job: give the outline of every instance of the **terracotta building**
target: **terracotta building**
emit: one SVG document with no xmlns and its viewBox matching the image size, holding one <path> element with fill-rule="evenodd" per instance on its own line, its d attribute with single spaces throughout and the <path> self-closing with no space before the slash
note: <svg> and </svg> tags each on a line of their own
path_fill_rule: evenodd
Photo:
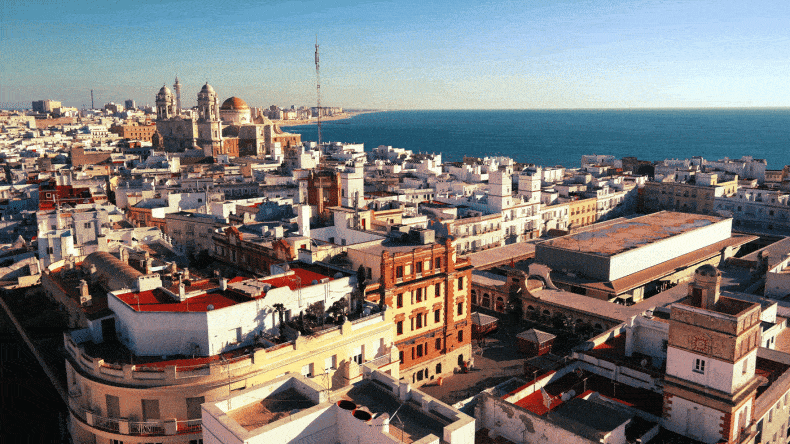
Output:
<svg viewBox="0 0 790 444">
<path fill-rule="evenodd" d="M 470 297 L 472 264 L 468 259 L 458 260 L 452 242 L 448 240 L 443 243 L 426 243 L 419 245 L 390 241 L 375 245 L 348 249 L 348 256 L 355 268 L 362 264 L 365 268 L 369 282 L 378 282 L 367 287 L 367 300 L 378 301 L 382 295 L 387 305 L 394 310 L 395 334 L 395 344 L 399 351 L 401 376 L 411 383 L 420 385 L 468 366 L 471 355 L 471 310 Z"/>
<path fill-rule="evenodd" d="M 156 125 L 116 125 L 110 127 L 108 131 L 116 134 L 125 139 L 129 139 L 145 141 L 152 141 L 152 137 L 156 132 Z"/>
<path fill-rule="evenodd" d="M 328 208 L 341 205 L 341 186 L 340 175 L 334 171 L 326 170 L 310 172 L 306 179 L 307 187 L 307 197 L 309 205 L 317 207 L 316 214 L 325 214 Z"/>
</svg>

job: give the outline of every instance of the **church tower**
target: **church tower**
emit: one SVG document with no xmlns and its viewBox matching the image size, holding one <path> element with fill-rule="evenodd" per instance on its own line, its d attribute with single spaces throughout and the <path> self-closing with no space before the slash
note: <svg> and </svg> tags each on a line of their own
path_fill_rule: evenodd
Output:
<svg viewBox="0 0 790 444">
<path fill-rule="evenodd" d="M 176 116 L 180 116 L 182 111 L 181 98 L 181 85 L 177 76 L 176 75 L 174 86 L 175 95 L 176 99 Z"/>
<path fill-rule="evenodd" d="M 688 287 L 688 297 L 671 306 L 664 392 L 664 426 L 672 431 L 707 443 L 734 442 L 738 440 L 744 428 L 750 424 L 754 411 L 754 402 L 760 381 L 755 372 L 760 333 L 760 304 L 720 296 L 721 272 L 711 265 L 703 265 L 696 270 L 694 280 Z"/>
<path fill-rule="evenodd" d="M 203 151 L 205 156 L 212 157 L 222 149 L 222 125 L 220 120 L 219 105 L 219 100 L 217 94 L 207 82 L 202 88 L 198 94 L 198 105 L 197 138 L 196 143 Z"/>
<path fill-rule="evenodd" d="M 220 119 L 219 108 L 219 101 L 217 95 L 212 86 L 206 83 L 202 88 L 198 94 L 198 116 L 200 120 L 217 121 Z"/>
<path fill-rule="evenodd" d="M 157 112 L 157 120 L 166 120 L 174 117 L 176 106 L 174 97 L 171 91 L 164 85 L 157 94 L 155 100 Z"/>
</svg>

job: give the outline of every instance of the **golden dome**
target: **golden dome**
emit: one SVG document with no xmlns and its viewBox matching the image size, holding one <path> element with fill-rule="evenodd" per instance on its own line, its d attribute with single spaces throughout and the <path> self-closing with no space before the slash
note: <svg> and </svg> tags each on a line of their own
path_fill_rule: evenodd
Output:
<svg viewBox="0 0 790 444">
<path fill-rule="evenodd" d="M 235 97 L 231 97 L 224 101 L 220 108 L 222 110 L 248 110 L 249 106 L 243 100 L 239 98 L 234 96 Z"/>
</svg>

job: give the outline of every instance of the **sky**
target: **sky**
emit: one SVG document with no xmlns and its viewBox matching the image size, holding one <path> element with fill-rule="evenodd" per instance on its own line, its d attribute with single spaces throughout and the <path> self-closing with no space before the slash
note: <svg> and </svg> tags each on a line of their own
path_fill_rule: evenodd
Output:
<svg viewBox="0 0 790 444">
<path fill-rule="evenodd" d="M 496 109 L 790 107 L 790 1 L 703 0 L 695 1 L 457 0 L 449 2 L 399 0 L 351 2 L 329 1 L 145 1 L 71 1 L 3 0 L 0 9 L 0 108 L 29 108 L 31 100 L 52 99 L 77 107 L 90 106 L 90 92 L 93 88 L 96 106 L 133 98 L 138 105 L 153 104 L 156 93 L 164 83 L 171 87 L 177 74 L 181 82 L 184 107 L 194 106 L 201 86 L 208 81 L 222 99 L 237 95 L 253 107 L 316 105 L 315 39 L 320 43 L 321 105 L 374 109 Z"/>
</svg>

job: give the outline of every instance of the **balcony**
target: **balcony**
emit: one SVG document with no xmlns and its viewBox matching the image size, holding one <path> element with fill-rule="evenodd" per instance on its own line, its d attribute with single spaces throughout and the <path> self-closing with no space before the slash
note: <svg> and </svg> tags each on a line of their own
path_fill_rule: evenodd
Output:
<svg viewBox="0 0 790 444">
<path fill-rule="evenodd" d="M 132 421 L 127 418 L 110 418 L 99 415 L 89 410 L 82 410 L 78 412 L 72 412 L 82 421 L 93 428 L 121 435 L 140 436 L 163 436 L 185 434 L 197 434 L 202 432 L 202 419 L 181 420 L 171 419 L 165 420 L 143 421 Z"/>
</svg>

